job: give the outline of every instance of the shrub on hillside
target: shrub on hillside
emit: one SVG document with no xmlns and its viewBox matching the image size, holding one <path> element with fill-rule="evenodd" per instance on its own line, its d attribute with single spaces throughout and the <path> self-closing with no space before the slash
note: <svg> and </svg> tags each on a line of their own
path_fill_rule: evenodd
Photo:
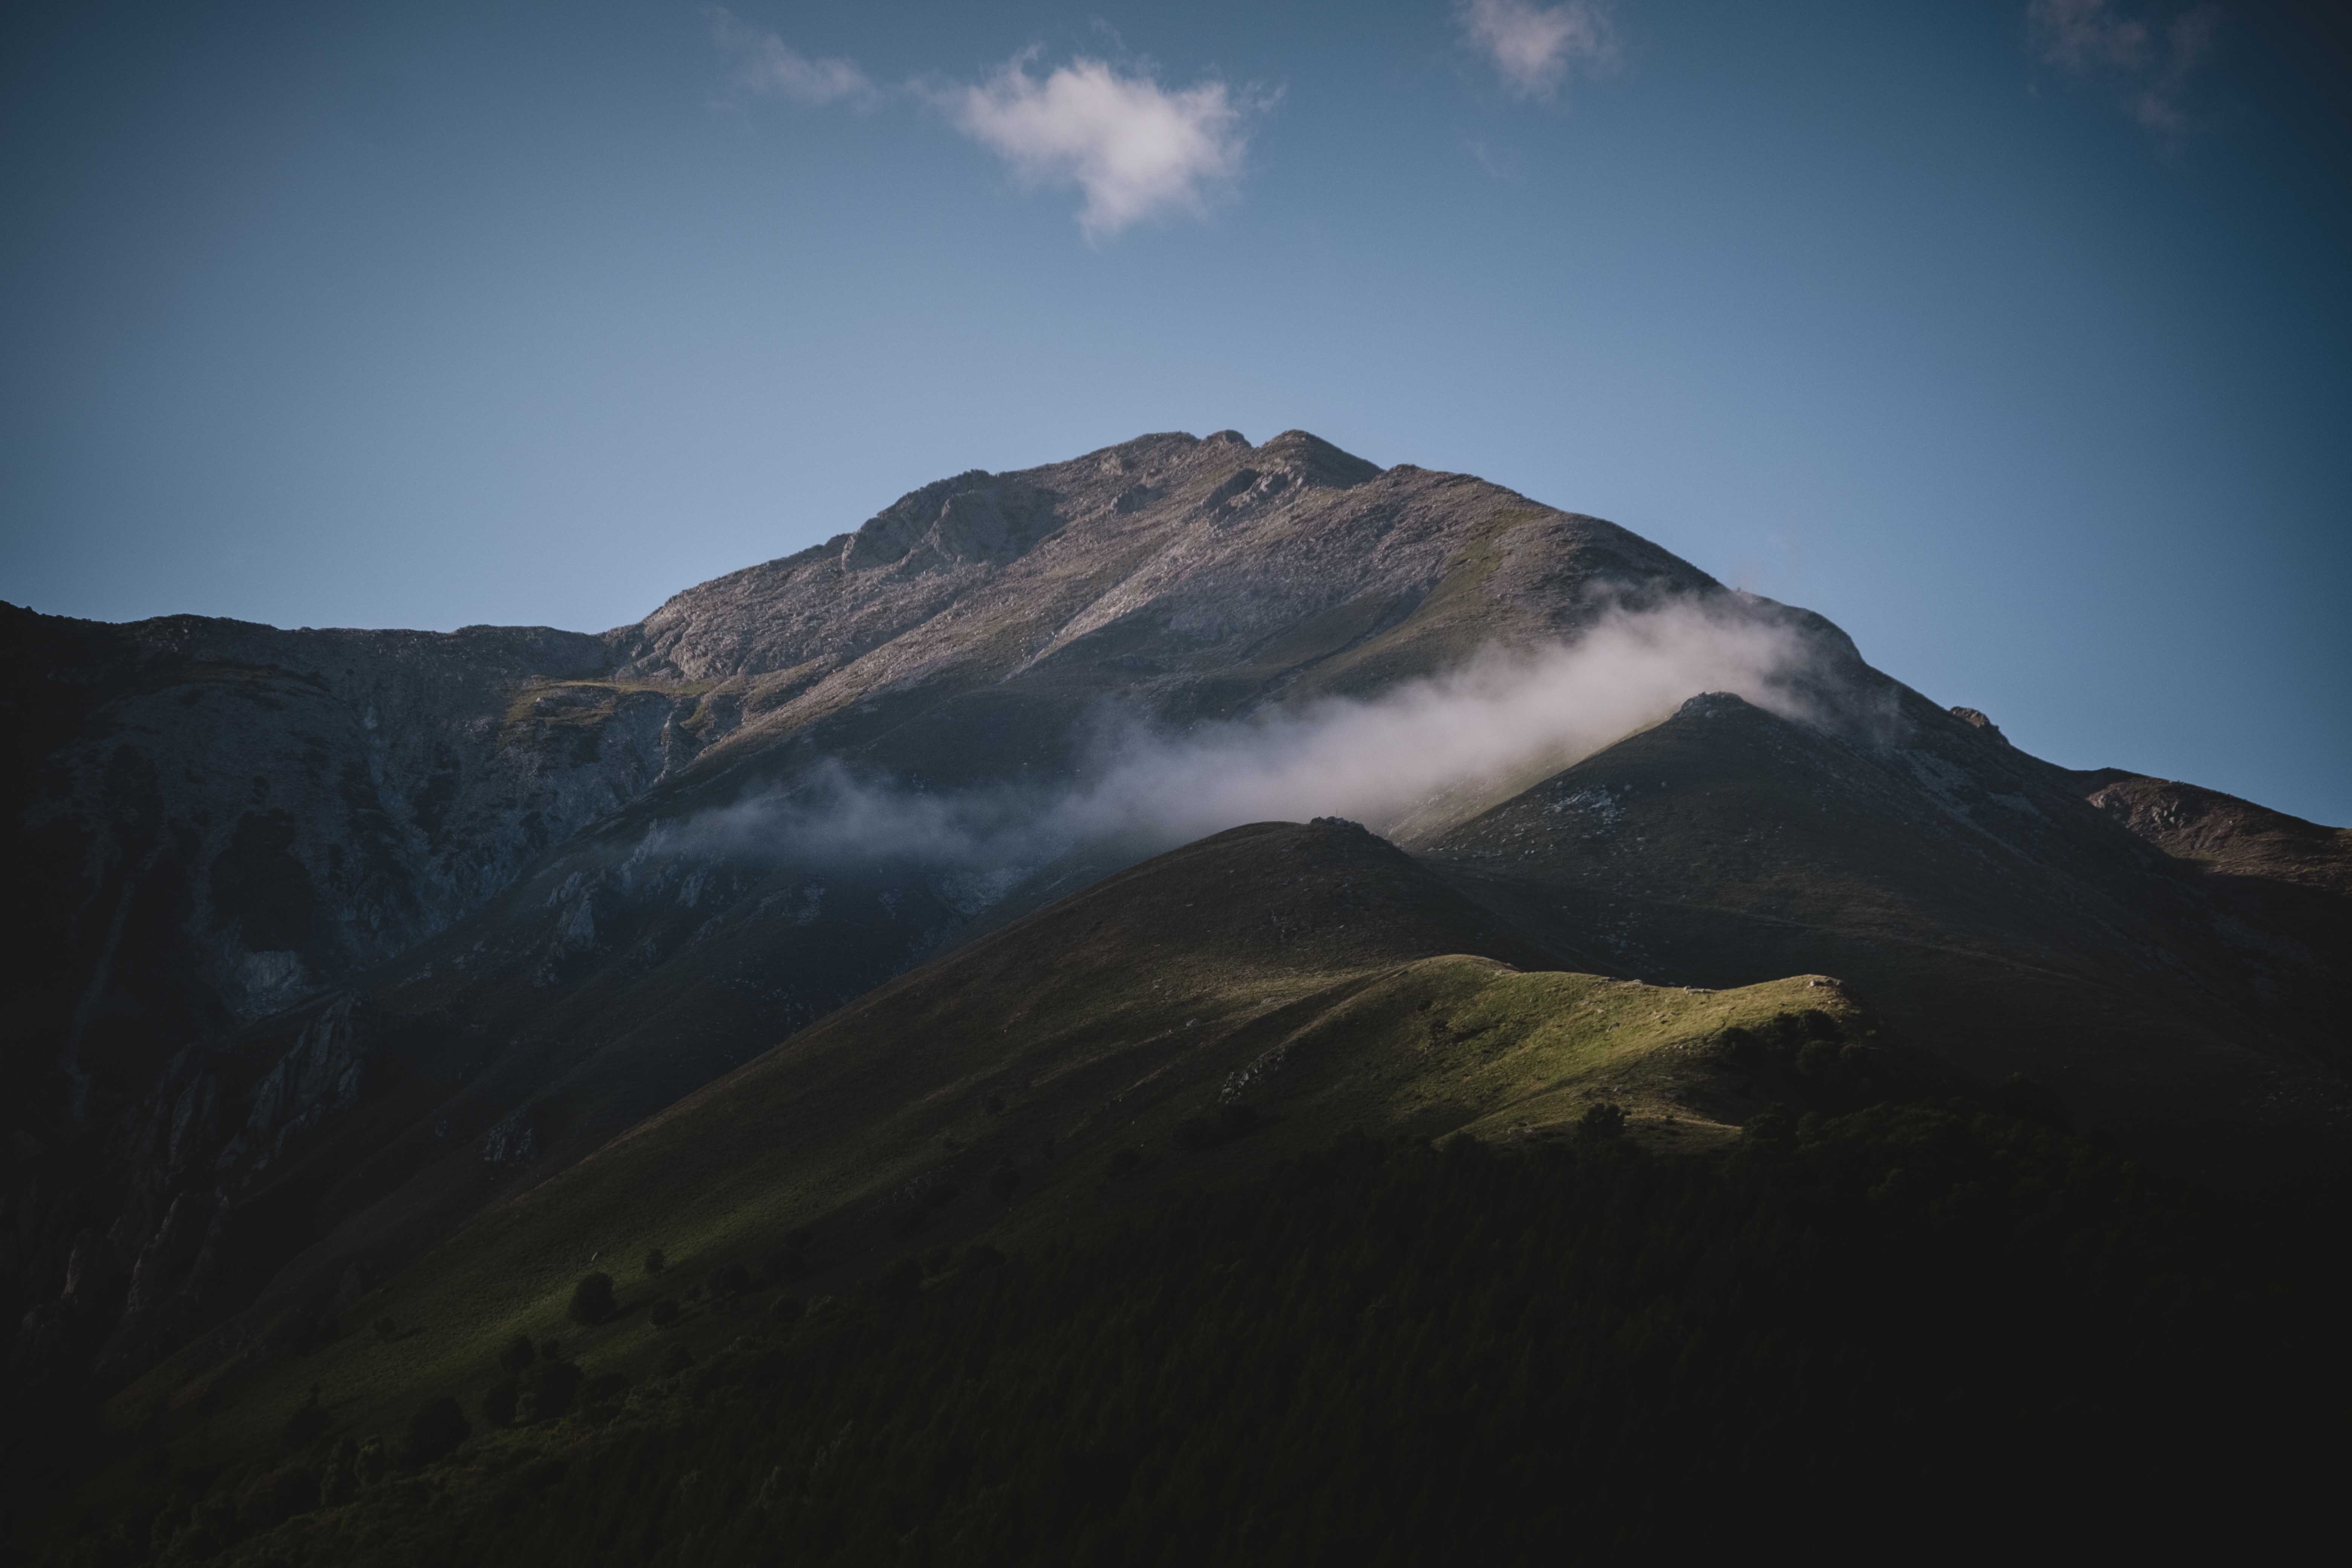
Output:
<svg viewBox="0 0 2352 1568">
<path fill-rule="evenodd" d="M 710 1292 L 713 1297 L 722 1299 L 739 1296 L 750 1290 L 752 1283 L 749 1269 L 741 1262 L 730 1262 L 714 1270 L 710 1279 Z"/>
<path fill-rule="evenodd" d="M 361 1486 L 360 1458 L 361 1447 L 355 1439 L 347 1436 L 335 1446 L 323 1468 L 320 1478 L 320 1500 L 323 1506 L 337 1507 L 348 1502 L 357 1496 Z"/>
<path fill-rule="evenodd" d="M 1602 1101 L 1588 1106 L 1576 1122 L 1576 1137 L 1588 1143 L 1610 1142 L 1622 1138 L 1626 1125 L 1626 1116 L 1622 1108 L 1613 1103 Z"/>
<path fill-rule="evenodd" d="M 1240 1139 L 1256 1131 L 1262 1121 L 1255 1109 L 1240 1103 L 1225 1103 L 1213 1111 L 1185 1119 L 1176 1129 L 1173 1139 L 1181 1147 L 1197 1152 Z"/>
<path fill-rule="evenodd" d="M 246 1531 L 256 1532 L 270 1529 L 288 1519 L 317 1508 L 320 1495 L 317 1474 L 304 1464 L 292 1464 L 257 1476 L 244 1488 L 237 1499 L 237 1521 Z"/>
<path fill-rule="evenodd" d="M 799 1230 L 770 1252 L 762 1261 L 762 1272 L 770 1283 L 787 1284 L 798 1280 L 809 1272 L 807 1232 Z"/>
<path fill-rule="evenodd" d="M 575 1406 L 584 1375 L 574 1363 L 550 1360 L 536 1366 L 523 1383 L 521 1396 L 518 1404 L 518 1419 L 527 1422 L 558 1417 L 570 1412 Z"/>
<path fill-rule="evenodd" d="M 999 1202 L 1010 1202 L 1018 1191 L 1023 1180 L 1022 1171 L 1008 1159 L 998 1163 L 992 1172 L 989 1180 L 990 1192 Z"/>
<path fill-rule="evenodd" d="M 481 1408 L 485 1420 L 494 1426 L 512 1426 L 516 1418 L 520 1391 L 520 1381 L 510 1374 L 496 1384 L 482 1396 Z"/>
<path fill-rule="evenodd" d="M 320 1388 L 313 1384 L 307 1400 L 289 1419 L 282 1431 L 283 1441 L 289 1449 L 307 1448 L 325 1435 L 330 1426 L 330 1418 L 320 1404 Z"/>
<path fill-rule="evenodd" d="M 903 1305 L 915 1300 L 920 1291 L 924 1272 L 919 1262 L 911 1258 L 904 1258 L 892 1264 L 875 1279 L 870 1291 L 877 1301 L 888 1305 Z"/>
<path fill-rule="evenodd" d="M 499 1354 L 499 1365 L 507 1372 L 518 1374 L 538 1359 L 537 1350 L 528 1335 L 517 1334 Z"/>
<path fill-rule="evenodd" d="M 655 1328 L 667 1328 L 677 1321 L 679 1314 L 679 1308 L 674 1300 L 665 1297 L 656 1300 L 650 1309 L 649 1321 Z"/>
<path fill-rule="evenodd" d="M 568 1308 L 569 1317 L 585 1326 L 604 1322 L 614 1315 L 617 1309 L 611 1276 L 600 1272 L 592 1272 L 581 1279 L 575 1287 Z"/>
<path fill-rule="evenodd" d="M 423 1404 L 410 1418 L 404 1456 L 411 1467 L 428 1465 L 450 1454 L 466 1439 L 471 1429 L 455 1398 L 445 1396 Z"/>
<path fill-rule="evenodd" d="M 645 1272 L 649 1276 L 659 1276 L 667 1267 L 667 1259 L 661 1247 L 655 1247 L 648 1250 L 645 1257 L 643 1265 Z"/>
<path fill-rule="evenodd" d="M 2063 1100 L 2041 1082 L 2021 1074 L 2013 1074 L 1994 1091 L 1994 1101 L 2002 1111 L 2021 1121 L 2038 1123 L 2063 1133 L 2073 1131 L 2073 1121 Z"/>
</svg>

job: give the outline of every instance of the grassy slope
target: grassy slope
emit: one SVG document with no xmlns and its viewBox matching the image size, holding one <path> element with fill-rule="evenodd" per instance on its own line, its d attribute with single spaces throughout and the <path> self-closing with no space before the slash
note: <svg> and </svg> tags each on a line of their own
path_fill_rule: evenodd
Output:
<svg viewBox="0 0 2352 1568">
<path fill-rule="evenodd" d="M 478 1394 L 499 1346 L 518 1331 L 561 1339 L 588 1372 L 643 1373 L 666 1344 L 699 1334 L 695 1317 L 666 1335 L 646 1323 L 649 1301 L 728 1261 L 756 1263 L 794 1227 L 815 1228 L 814 1292 L 839 1289 L 906 1254 L 984 1236 L 1014 1247 L 1112 1220 L 1129 1205 L 1192 1184 L 1238 1179 L 1350 1127 L 1518 1140 L 1562 1127 L 1601 1097 L 1626 1107 L 1637 1137 L 1696 1149 L 1724 1140 L 1741 1106 L 1706 1047 L 1726 1029 L 1819 1010 L 1856 1036 L 1867 1027 L 1835 986 L 1800 977 L 1723 992 L 1693 992 L 1543 969 L 1544 956 L 1391 847 L 1351 828 L 1263 825 L 1218 836 L 1112 879 L 910 974 L 799 1035 L 520 1198 L 495 1208 L 343 1315 L 343 1335 L 318 1351 L 201 1377 L 194 1356 L 164 1365 L 115 1403 L 126 1423 L 168 1402 L 182 1409 L 168 1424 L 220 1455 L 263 1450 L 313 1383 L 343 1428 L 390 1432 L 428 1394 Z M 1227 1087 L 1265 1118 L 1256 1132 L 1197 1153 L 1177 1147 L 1179 1125 L 1217 1107 Z M 584 1331 L 563 1318 L 571 1286 L 592 1266 L 615 1274 L 625 1310 L 616 1321 Z M 1022 1171 L 1020 1195 L 1008 1206 L 987 1193 L 988 1173 L 1007 1163 Z M 961 1190 L 909 1233 L 921 1191 Z M 667 1281 L 647 1280 L 637 1262 L 655 1246 L 673 1260 Z M 1108 1162 L 1116 1149 L 1137 1149 L 1142 1163 L 1113 1181 Z M 361 1327 L 382 1316 L 403 1327 L 388 1342 Z"/>
<path fill-rule="evenodd" d="M 2339 1080 L 2310 1065 L 2341 1049 L 2342 1016 L 2297 998 L 2340 981 L 2340 959 L 2304 975 L 2279 958 L 2277 985 L 2263 989 L 2274 955 L 2235 942 L 2203 877 L 2158 857 L 2066 792 L 2039 784 L 2032 760 L 2004 752 L 2011 792 L 1938 795 L 1891 763 L 1727 699 L 1679 714 L 1585 761 L 1431 844 L 1433 862 L 1532 931 L 1572 929 L 1603 943 L 1618 971 L 1727 987 L 1802 968 L 1835 972 L 1907 1043 L 1929 1048 L 1979 1080 L 2026 1073 L 2141 1150 L 2218 1180 L 2260 1179 L 2320 1145 L 2311 1129 L 2345 1120 Z"/>
</svg>

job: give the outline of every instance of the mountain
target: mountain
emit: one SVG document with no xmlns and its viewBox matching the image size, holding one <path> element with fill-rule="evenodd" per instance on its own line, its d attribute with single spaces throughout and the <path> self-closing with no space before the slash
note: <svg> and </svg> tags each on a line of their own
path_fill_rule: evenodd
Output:
<svg viewBox="0 0 2352 1568">
<path fill-rule="evenodd" d="M 982 1084 L 1084 1043 L 1033 1032 L 1021 996 L 1048 997 L 1066 968 L 1104 994 L 1181 973 L 1200 1052 L 1176 1050 L 1167 1020 L 1095 999 L 1103 1072 L 1155 1073 L 1153 1137 L 1210 1109 L 1187 1101 L 1317 1018 L 1370 1028 L 1368 1062 L 1407 1060 L 1381 1007 L 1487 993 L 1520 1032 L 1637 975 L 1677 1049 L 1737 1028 L 1776 1040 L 1792 985 L 1904 1075 L 2037 1079 L 2137 1151 L 2242 1181 L 2342 1147 L 2346 1012 L 2346 837 L 2182 785 L 2055 769 L 1880 674 L 1821 618 L 1737 595 L 1628 531 L 1460 475 L 1370 465 L 1299 431 L 1255 446 L 1231 433 L 1148 437 L 1055 466 L 930 484 L 823 545 L 693 588 L 616 631 L 294 632 L 183 618 L 110 628 L 9 611 L 13 816 L 40 930 L 17 950 L 7 1060 L 15 1162 L 4 1215 L 20 1378 L 91 1365 L 116 1385 L 168 1355 L 184 1378 L 328 1331 L 437 1243 L 567 1202 L 611 1171 L 689 1208 L 703 1164 L 646 1174 L 626 1151 L 806 1148 L 821 1105 L 840 1131 L 835 1154 L 777 1167 L 760 1202 L 711 1210 L 714 1234 L 789 1211 L 855 1218 L 923 1173 L 933 1137 L 1003 1160 Z M 1684 605 L 1803 651 L 1804 679 L 1763 704 L 1683 687 L 1613 745 L 1465 777 L 1368 835 L 1267 827 L 1143 875 L 1118 868 L 1168 845 L 1111 838 L 975 862 L 919 832 L 932 806 L 1048 798 L 1097 766 L 1107 731 L 1138 724 L 1166 737 L 1391 697 L 1480 654 L 1574 643 L 1622 616 Z M 1268 889 L 1176 919 L 1195 956 L 1165 946 L 1183 866 L 1239 883 L 1257 856 L 1332 856 L 1357 868 L 1291 909 Z M 1709 1073 L 1613 1085 L 1648 1135 L 1706 1142 L 1753 1108 Z M 1595 1086 L 1553 1062 L 1561 1092 L 1452 1086 L 1427 1131 L 1553 1124 Z M 848 857 L 798 830 L 811 812 L 878 790 L 902 805 Z M 1357 947 L 1307 961 L 1284 944 L 1377 883 L 1386 901 Z M 1045 1116 L 1058 1140 L 1108 1136 L 1102 1112 L 1069 1100 Z M 955 1034 L 962 1016 L 998 1018 L 1010 1057 Z"/>
<path fill-rule="evenodd" d="M 1522 1142 L 1572 1130 L 1597 1104 L 1618 1108 L 1646 1135 L 1672 1147 L 1718 1148 L 1768 1096 L 1840 1105 L 1867 1083 L 1935 1082 L 1933 1065 L 1882 1045 L 1869 1014 L 1834 981 L 1805 974 L 1717 993 L 1570 973 L 1419 861 L 1352 823 L 1237 827 L 1108 878 L 896 979 L 639 1124 L 564 1171 L 498 1204 L 383 1286 L 337 1300 L 325 1280 L 282 1279 L 257 1314 L 278 1320 L 261 1345 L 230 1332 L 189 1346 L 126 1397 L 184 1400 L 230 1370 L 238 1395 L 212 1430 L 224 1444 L 264 1443 L 308 1384 L 378 1391 L 341 1408 L 343 1421 L 390 1426 L 423 1392 L 467 1393 L 513 1335 L 565 1336 L 592 1370 L 632 1369 L 654 1352 L 635 1320 L 581 1340 L 565 1310 L 573 1283 L 589 1266 L 625 1269 L 658 1247 L 681 1281 L 703 1279 L 731 1261 L 792 1276 L 805 1292 L 847 1289 L 893 1258 L 976 1239 L 1034 1247 L 1110 1226 L 1157 1193 L 1243 1179 L 1349 1131 Z M 415 1335 L 351 1333 L 355 1320 L 415 1326 Z"/>
<path fill-rule="evenodd" d="M 58 916 L 19 950 L 9 1068 L 18 1178 L 9 1194 L 7 1274 L 20 1308 L 53 1307 L 17 1359 L 53 1360 L 61 1339 L 110 1339 L 127 1366 L 243 1293 L 297 1241 L 349 1215 L 257 1219 L 261 1261 L 236 1267 L 235 1208 L 324 1122 L 365 1194 L 433 1166 L 424 1235 L 520 1172 L 526 1182 L 939 946 L 978 906 L 929 874 L 816 881 L 752 856 L 727 856 L 645 893 L 629 864 L 649 831 L 838 760 L 921 788 L 1049 774 L 1066 765 L 1105 700 L 1173 724 L 1319 693 L 1370 689 L 1447 665 L 1489 639 L 1558 637 L 1591 616 L 1591 595 L 1706 591 L 1706 577 L 1627 532 L 1463 477 L 1371 466 L 1298 432 L 1254 447 L 1232 434 L 1153 437 L 1022 475 L 968 474 L 914 491 L 851 534 L 679 595 L 638 625 L 593 637 L 542 631 L 292 632 L 185 618 L 110 628 L 11 612 L 20 832 L 35 903 Z"/>
</svg>

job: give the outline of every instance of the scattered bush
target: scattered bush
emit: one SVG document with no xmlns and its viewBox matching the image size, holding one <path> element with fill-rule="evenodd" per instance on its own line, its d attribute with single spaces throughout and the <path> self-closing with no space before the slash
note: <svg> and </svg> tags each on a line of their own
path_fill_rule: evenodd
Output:
<svg viewBox="0 0 2352 1568">
<path fill-rule="evenodd" d="M 283 1441 L 289 1449 L 308 1448 L 326 1434 L 330 1427 L 330 1418 L 320 1403 L 320 1390 L 318 1384 L 312 1384 L 307 1402 L 289 1417 L 282 1431 Z"/>
<path fill-rule="evenodd" d="M 677 1300 L 665 1296 L 653 1304 L 649 1313 L 649 1320 L 652 1325 L 658 1329 L 667 1328 L 677 1321 L 680 1314 Z"/>
<path fill-rule="evenodd" d="M 1626 1124 L 1626 1115 L 1622 1108 L 1613 1103 L 1604 1101 L 1589 1105 L 1576 1122 L 1575 1133 L 1580 1140 L 1591 1143 L 1608 1142 L 1622 1139 Z"/>
<path fill-rule="evenodd" d="M 923 1270 L 919 1262 L 913 1258 L 904 1258 L 893 1263 L 876 1279 L 870 1288 L 871 1293 L 877 1301 L 886 1305 L 898 1306 L 912 1302 L 919 1293 L 923 1279 Z"/>
<path fill-rule="evenodd" d="M 515 1423 L 521 1387 L 517 1377 L 510 1375 L 495 1384 L 482 1397 L 481 1407 L 485 1420 L 493 1426 L 508 1426 Z"/>
<path fill-rule="evenodd" d="M 317 1474 L 307 1466 L 294 1464 L 264 1473 L 248 1483 L 238 1496 L 237 1521 L 247 1532 L 266 1531 L 298 1514 L 310 1511 L 319 1505 L 320 1490 Z"/>
<path fill-rule="evenodd" d="M 740 1262 L 731 1262 L 716 1268 L 710 1277 L 709 1292 L 716 1298 L 724 1299 L 739 1296 L 751 1289 L 752 1281 L 748 1268 Z"/>
<path fill-rule="evenodd" d="M 614 1372 L 603 1373 L 586 1383 L 582 1392 L 582 1404 L 592 1406 L 614 1403 L 626 1392 L 630 1382 L 625 1374 Z"/>
<path fill-rule="evenodd" d="M 499 1366 L 509 1373 L 520 1373 L 538 1359 L 537 1350 L 528 1335 L 517 1334 L 499 1354 Z"/>
<path fill-rule="evenodd" d="M 658 1365 L 658 1372 L 665 1376 L 677 1374 L 693 1364 L 694 1359 L 685 1343 L 673 1343 L 663 1356 Z"/>
<path fill-rule="evenodd" d="M 373 1330 L 380 1341 L 389 1342 L 395 1337 L 397 1327 L 394 1319 L 387 1315 L 380 1317 L 373 1321 Z"/>
<path fill-rule="evenodd" d="M 335 1446 L 322 1471 L 320 1479 L 320 1500 L 323 1506 L 337 1507 L 348 1502 L 357 1496 L 361 1486 L 360 1459 L 361 1447 L 355 1439 L 347 1436 Z"/>
<path fill-rule="evenodd" d="M 454 1451 L 470 1433 L 471 1429 L 454 1397 L 443 1396 L 422 1405 L 409 1421 L 404 1457 L 411 1467 L 427 1466 Z"/>
<path fill-rule="evenodd" d="M 1174 1141 L 1181 1147 L 1196 1152 L 1230 1142 L 1255 1131 L 1261 1124 L 1260 1115 L 1254 1108 L 1239 1103 L 1226 1103 L 1209 1112 L 1186 1119 L 1175 1131 Z"/>
<path fill-rule="evenodd" d="M 950 1205 L 961 1195 L 961 1188 L 956 1184 L 934 1172 L 914 1182 L 906 1195 L 911 1205 L 898 1219 L 896 1228 L 900 1236 L 912 1236 L 926 1226 L 935 1212 Z"/>
<path fill-rule="evenodd" d="M 1717 1059 L 1724 1065 L 1744 1071 L 1754 1071 L 1765 1065 L 1767 1053 L 1762 1042 L 1749 1030 L 1735 1026 L 1724 1029 L 1717 1036 L 1714 1047 Z"/>
<path fill-rule="evenodd" d="M 781 1321 L 796 1321 L 805 1314 L 806 1307 L 802 1299 L 797 1296 L 787 1293 L 779 1297 L 772 1304 L 770 1310 L 771 1315 Z"/>
<path fill-rule="evenodd" d="M 585 1376 L 575 1363 L 561 1361 L 547 1361 L 540 1363 L 523 1383 L 521 1398 L 518 1404 L 518 1419 L 532 1421 L 560 1417 L 574 1408 Z"/>
<path fill-rule="evenodd" d="M 586 1325 L 601 1323 L 613 1317 L 617 1310 L 612 1277 L 601 1272 L 592 1272 L 581 1279 L 575 1287 L 568 1309 L 568 1314 L 574 1321 Z"/>
<path fill-rule="evenodd" d="M 1994 1092 L 1995 1102 L 2002 1111 L 2021 1121 L 2038 1123 L 2063 1133 L 2073 1131 L 2073 1121 L 2063 1100 L 2047 1087 L 2021 1074 L 2012 1074 Z"/>
<path fill-rule="evenodd" d="M 1000 1162 L 990 1173 L 989 1185 L 992 1194 L 1000 1202 L 1010 1202 L 1022 1184 L 1023 1173 L 1009 1159 Z"/>
<path fill-rule="evenodd" d="M 644 1258 L 644 1270 L 650 1277 L 658 1277 L 667 1268 L 667 1259 L 661 1247 L 655 1247 L 648 1250 Z"/>
<path fill-rule="evenodd" d="M 568 1461 L 561 1458 L 550 1456 L 532 1460 L 515 1474 L 513 1485 L 518 1491 L 541 1491 L 561 1481 L 570 1468 Z"/>
</svg>

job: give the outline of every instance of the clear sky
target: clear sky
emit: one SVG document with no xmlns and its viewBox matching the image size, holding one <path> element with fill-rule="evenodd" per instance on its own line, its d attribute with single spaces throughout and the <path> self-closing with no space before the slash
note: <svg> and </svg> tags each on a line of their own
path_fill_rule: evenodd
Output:
<svg viewBox="0 0 2352 1568">
<path fill-rule="evenodd" d="M 1828 614 L 1875 663 L 1942 701 L 1982 707 L 2021 745 L 2057 761 L 2182 776 L 2337 825 L 2352 823 L 2352 162 L 2344 33 L 2277 5 L 2058 0 L 1937 4 L 1489 0 L 1301 5 L 966 4 L 235 3 L 0 8 L 0 598 L 115 620 L 183 610 L 299 626 L 621 625 L 682 586 L 848 530 L 908 489 L 954 471 L 1048 462 L 1149 431 L 1307 428 L 1376 461 L 1465 470 L 1629 526 L 1725 579 Z"/>
</svg>

